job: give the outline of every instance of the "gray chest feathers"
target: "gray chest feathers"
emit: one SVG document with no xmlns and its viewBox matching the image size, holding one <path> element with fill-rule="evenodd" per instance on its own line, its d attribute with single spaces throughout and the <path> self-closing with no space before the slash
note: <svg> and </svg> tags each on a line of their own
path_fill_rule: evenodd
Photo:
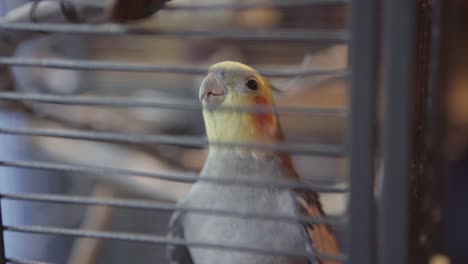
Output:
<svg viewBox="0 0 468 264">
<path fill-rule="evenodd" d="M 185 238 L 189 241 L 194 241 L 225 245 L 234 245 L 246 247 L 286 251 L 291 250 L 297 252 L 305 252 L 307 243 L 301 225 L 297 223 L 280 221 L 196 214 L 186 213 L 182 220 Z M 296 207 L 291 191 L 284 189 L 276 189 L 260 187 L 232 186 L 226 186 L 202 182 L 195 183 L 184 201 L 187 205 L 200 208 L 227 210 L 231 211 L 296 216 Z M 229 162 L 225 161 L 217 162 L 230 156 L 218 157 L 215 164 L 210 164 L 210 157 L 200 177 L 207 175 L 228 178 L 283 178 L 285 173 L 275 158 L 262 158 L 254 161 L 251 157 L 235 157 Z M 252 264 L 256 263 L 269 264 L 303 264 L 308 263 L 305 259 L 272 255 L 255 254 L 236 251 L 215 250 L 196 248 L 189 248 L 190 252 L 195 263 L 206 264 L 218 263 L 229 264 L 233 263 Z M 223 169 L 216 167 L 222 163 L 226 164 Z"/>
</svg>

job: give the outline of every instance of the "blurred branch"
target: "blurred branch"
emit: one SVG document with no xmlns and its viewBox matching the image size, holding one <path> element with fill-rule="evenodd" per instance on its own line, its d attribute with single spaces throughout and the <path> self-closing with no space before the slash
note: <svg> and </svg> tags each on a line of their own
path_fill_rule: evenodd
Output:
<svg viewBox="0 0 468 264">
<path fill-rule="evenodd" d="M 98 125 L 98 122 L 82 123 L 84 122 L 76 122 L 72 119 L 56 115 L 40 114 L 28 105 L 20 103 L 18 106 L 17 110 L 21 109 L 32 116 L 37 117 L 36 122 L 52 124 L 51 123 L 69 128 L 81 130 L 85 129 L 95 131 L 108 131 L 126 133 L 131 133 L 132 131 L 125 126 L 115 126 L 113 125 L 123 124 L 127 125 L 133 121 L 131 119 L 121 120 L 116 120 L 105 123 L 109 126 L 102 124 Z M 160 153 L 166 149 L 158 146 L 142 144 L 119 143 L 115 142 L 107 142 L 119 146 L 121 146 L 129 149 L 129 151 L 137 151 L 161 160 L 170 166 L 182 170 L 196 168 L 200 169 L 201 165 L 194 167 L 187 167 L 166 155 Z M 185 152 L 186 148 L 177 147 L 172 147 L 174 154 L 172 155 L 181 155 Z M 143 122 L 134 121 L 136 126 L 145 127 Z M 152 133 L 157 132 L 156 129 L 143 129 L 147 134 L 150 130 Z M 86 111 L 92 112 L 94 109 L 86 109 Z M 119 115 L 114 115 L 112 116 L 116 117 Z"/>
<path fill-rule="evenodd" d="M 96 258 L 103 243 L 103 239 L 81 238 L 77 238 L 72 247 L 67 264 L 79 264 L 86 263 L 91 264 L 96 262 Z M 113 208 L 110 206 L 90 206 L 85 209 L 83 224 L 81 228 L 86 229 L 100 231 L 106 230 L 110 225 L 112 218 L 112 214 Z M 94 187 L 92 197 L 110 197 L 114 196 L 115 191 L 107 185 L 98 182 Z"/>
<path fill-rule="evenodd" d="M 153 171 L 182 171 L 177 167 L 173 166 L 161 159 L 153 153 L 149 154 L 140 149 L 132 148 L 112 143 L 83 141 L 67 140 L 52 138 L 38 138 L 33 142 L 43 151 L 54 160 L 59 160 L 62 162 L 94 166 L 97 160 L 101 166 L 115 167 L 117 163 L 119 167 L 129 169 Z M 172 202 L 177 201 L 181 196 L 187 192 L 191 184 L 141 177 L 110 177 L 106 175 L 93 174 L 88 176 L 95 178 L 112 185 L 116 188 L 135 194 L 158 200 Z"/>
</svg>

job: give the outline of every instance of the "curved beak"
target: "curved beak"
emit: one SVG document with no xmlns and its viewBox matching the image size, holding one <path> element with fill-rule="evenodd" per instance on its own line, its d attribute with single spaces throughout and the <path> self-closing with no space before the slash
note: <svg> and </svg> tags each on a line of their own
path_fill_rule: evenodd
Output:
<svg viewBox="0 0 468 264">
<path fill-rule="evenodd" d="M 210 72 L 207 76 L 203 81 L 200 88 L 199 93 L 199 99 L 202 103 L 212 107 L 217 106 L 224 100 L 227 93 L 225 85 L 223 85 L 214 73 Z"/>
</svg>

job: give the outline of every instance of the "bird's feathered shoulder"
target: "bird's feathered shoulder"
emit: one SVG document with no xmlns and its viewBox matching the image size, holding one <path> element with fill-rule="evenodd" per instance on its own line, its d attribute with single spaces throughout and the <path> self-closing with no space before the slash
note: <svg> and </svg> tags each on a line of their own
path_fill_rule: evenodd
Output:
<svg viewBox="0 0 468 264">
<path fill-rule="evenodd" d="M 325 254 L 340 254 L 340 246 L 333 230 L 329 225 L 321 224 L 304 224 L 304 229 L 306 237 L 314 252 Z M 313 217 L 322 218 L 326 216 L 319 198 L 319 194 L 315 192 L 306 190 L 299 190 L 295 189 L 292 193 L 299 214 Z M 287 177 L 299 181 L 300 177 L 295 168 L 291 156 L 287 153 L 279 153 L 278 156 L 280 157 L 283 167 L 288 170 Z M 286 138 L 279 122 L 277 123 L 277 137 L 279 142 L 286 142 Z M 342 264 L 338 261 L 325 260 L 323 261 L 318 261 L 322 264 Z"/>
<path fill-rule="evenodd" d="M 168 259 L 170 264 L 194 264 L 190 253 L 187 247 L 183 245 L 171 245 L 173 244 L 167 246 L 166 251 Z M 169 222 L 168 229 L 168 239 L 184 239 L 184 231 L 182 223 L 184 213 L 180 211 L 176 211 L 172 216 Z"/>
<path fill-rule="evenodd" d="M 303 224 L 306 237 L 311 243 L 313 252 L 323 254 L 338 255 L 340 252 L 340 247 L 333 230 L 329 225 L 316 223 L 318 224 Z M 303 215 L 312 217 L 323 218 L 325 215 L 319 200 L 319 196 L 316 192 L 301 190 L 294 190 L 293 194 L 299 213 Z M 325 264 L 341 264 L 341 261 L 329 260 L 322 260 L 318 263 Z"/>
</svg>

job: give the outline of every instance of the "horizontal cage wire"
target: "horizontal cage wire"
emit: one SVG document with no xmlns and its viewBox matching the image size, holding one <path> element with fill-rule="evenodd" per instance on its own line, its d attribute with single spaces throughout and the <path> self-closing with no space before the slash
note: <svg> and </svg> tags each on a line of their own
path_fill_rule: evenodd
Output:
<svg viewBox="0 0 468 264">
<path fill-rule="evenodd" d="M 162 172 L 148 172 L 124 169 L 99 167 L 95 166 L 72 165 L 53 163 L 30 161 L 0 161 L 0 165 L 7 167 L 60 171 L 75 172 L 89 173 L 104 174 L 102 175 L 110 174 L 118 176 L 131 176 L 135 175 L 145 177 L 181 182 L 192 183 L 198 181 L 203 181 L 223 185 L 251 186 L 260 187 L 268 187 L 294 189 L 300 189 L 309 190 L 326 193 L 341 193 L 349 191 L 346 187 L 322 187 L 310 184 L 310 181 L 290 180 L 248 180 L 236 179 L 238 180 L 221 179 L 214 177 L 208 177 L 199 178 L 196 174 L 188 173 Z"/>
<path fill-rule="evenodd" d="M 130 35 L 159 37 L 163 36 L 172 37 L 187 37 L 210 38 L 236 39 L 253 41 L 319 41 L 337 43 L 342 43 L 347 41 L 349 36 L 344 32 L 311 31 L 301 30 L 277 30 L 273 31 L 261 30 L 234 30 L 230 31 L 196 30 L 172 30 L 154 29 L 130 26 L 102 25 L 74 25 L 37 23 L 6 23 L 0 25 L 0 29 L 5 30 L 26 31 L 54 33 L 104 35 L 126 36 Z"/>
<path fill-rule="evenodd" d="M 208 67 L 159 65 L 135 63 L 120 62 L 84 61 L 80 60 L 48 59 L 15 58 L 7 57 L 0 57 L 0 65 L 31 67 L 43 67 L 76 70 L 98 70 L 107 71 L 144 72 L 167 73 L 180 74 L 203 75 L 208 71 Z M 346 77 L 348 73 L 347 71 L 342 69 L 330 70 L 302 70 L 298 69 L 294 70 L 286 70 L 258 69 L 259 73 L 266 77 L 275 78 L 292 78 L 299 75 L 305 77 L 321 75 L 326 75 L 338 77 Z"/>
<path fill-rule="evenodd" d="M 169 5 L 163 10 L 176 11 L 196 11 L 231 10 L 236 10 L 249 9 L 271 7 L 280 7 L 284 8 L 289 7 L 299 7 L 315 5 L 332 4 L 341 4 L 348 3 L 348 0 L 291 0 L 287 1 L 281 0 L 283 1 L 254 2 L 236 3 L 214 4 L 181 5 L 181 4 L 174 5 Z"/>
<path fill-rule="evenodd" d="M 211 3 L 191 4 L 169 3 L 164 7 L 163 11 L 218 11 L 223 10 L 234 11 L 238 10 L 271 7 L 287 8 L 290 7 L 306 7 L 314 5 L 335 4 L 344 4 L 350 2 L 347 0 L 278 0 L 272 1 L 259 1 L 247 2 L 225 3 Z M 54 1 L 62 1 L 60 0 L 51 0 Z M 96 3 L 95 5 L 99 7 Z"/>
<path fill-rule="evenodd" d="M 94 96 L 75 96 L 59 95 L 31 94 L 4 92 L 0 92 L 0 99 L 4 100 L 36 102 L 40 103 L 61 104 L 73 106 L 76 105 L 119 107 L 131 107 L 154 108 L 158 108 L 176 110 L 202 110 L 207 108 L 188 100 L 179 99 L 175 100 L 164 100 L 137 98 L 110 97 Z M 247 107 L 228 107 L 224 106 L 218 108 L 217 111 L 239 112 L 260 113 L 272 113 L 272 112 L 288 114 L 298 114 L 296 113 L 319 115 L 332 115 L 346 117 L 346 110 L 339 108 L 309 107 L 293 107 L 277 106 L 273 108 L 261 106 Z"/>
<path fill-rule="evenodd" d="M 154 236 L 130 233 L 116 232 L 100 232 L 84 230 L 61 228 L 56 228 L 37 226 L 4 226 L 4 230 L 8 231 L 28 233 L 43 234 L 58 235 L 79 237 L 96 238 L 129 241 L 136 242 L 169 245 L 180 245 L 197 247 L 202 248 L 217 249 L 227 251 L 237 251 L 277 256 L 282 256 L 302 258 L 318 258 L 324 260 L 344 260 L 344 257 L 339 255 L 317 254 L 306 252 L 298 252 L 247 247 L 240 245 L 219 244 L 199 242 L 191 242 L 180 239 L 174 239 L 158 236 Z"/>
<path fill-rule="evenodd" d="M 271 220 L 298 223 L 297 222 L 309 224 L 318 224 L 341 225 L 345 224 L 345 218 L 336 219 L 330 218 L 322 218 L 302 216 L 294 217 L 285 216 L 270 214 L 261 214 L 249 212 L 236 212 L 223 210 L 189 207 L 185 206 L 175 205 L 172 203 L 164 203 L 152 201 L 125 199 L 114 199 L 92 198 L 81 196 L 38 194 L 14 194 L 2 193 L 0 197 L 4 199 L 43 202 L 88 205 L 102 205 L 136 209 L 160 210 L 165 211 L 185 211 L 193 213 L 245 218 Z"/>
<path fill-rule="evenodd" d="M 53 264 L 49 262 L 38 261 L 23 259 L 7 258 L 6 261 L 7 263 L 16 264 Z"/>
<path fill-rule="evenodd" d="M 214 146 L 228 148 L 237 147 L 247 149 L 252 149 L 267 150 L 307 155 L 337 156 L 341 156 L 344 152 L 341 147 L 303 144 L 279 143 L 275 144 L 269 143 L 244 143 L 224 141 L 206 141 L 201 139 L 186 137 L 179 137 L 159 135 L 140 135 L 136 136 L 114 133 L 92 132 L 87 132 L 81 131 L 71 132 L 55 130 L 35 129 L 16 129 L 0 128 L 0 133 L 7 134 L 29 136 L 37 136 L 50 137 L 87 140 L 108 141 L 134 143 L 150 143 L 174 145 L 190 147 L 203 147 L 209 144 Z"/>
<path fill-rule="evenodd" d="M 79 34 L 99 36 L 135 36 L 185 38 L 207 38 L 248 41 L 310 42 L 347 44 L 350 39 L 347 31 L 336 30 L 273 29 L 249 30 L 238 29 L 220 30 L 170 29 L 112 24 L 66 24 L 42 22 L 35 23 L 23 22 L 4 22 L 0 17 L 0 30 L 7 33 L 24 32 Z M 264 143 L 246 143 L 219 141 L 209 141 L 203 137 L 165 134 L 142 134 L 120 133 L 85 130 L 5 127 L 1 126 L 0 134 L 29 137 L 45 137 L 94 142 L 164 145 L 191 148 L 205 148 L 209 145 L 225 148 L 244 148 L 288 153 L 292 155 L 315 156 L 334 158 L 344 158 L 347 154 L 346 147 L 341 144 L 324 144 L 304 142 Z M 149 171 L 100 166 L 94 166 L 32 160 L 14 160 L 0 159 L 0 167 L 74 173 L 73 177 L 86 174 L 98 174 L 104 177 L 129 177 L 134 176 L 186 183 L 201 181 L 221 185 L 304 190 L 330 194 L 345 194 L 349 192 L 349 187 L 314 184 L 312 180 L 249 180 L 219 178 L 215 175 L 199 178 L 197 173 L 181 171 Z M 332 226 L 348 226 L 347 212 L 339 216 L 313 217 L 303 215 L 293 216 L 245 211 L 233 211 L 182 206 L 173 203 L 139 199 L 123 199 L 27 192 L 22 193 L 3 191 L 0 195 L 1 201 L 15 201 L 33 203 L 99 206 L 169 212 L 180 211 L 208 215 L 308 224 L 326 224 Z M 75 237 L 136 242 L 157 245 L 179 245 L 201 248 L 300 258 L 317 258 L 322 260 L 345 261 L 347 256 L 345 251 L 341 254 L 328 254 L 305 251 L 297 252 L 286 250 L 256 248 L 226 243 L 220 244 L 169 238 L 162 236 L 112 231 L 112 232 L 38 225 L 3 224 L 3 232 Z M 170 100 L 144 97 L 75 95 L 57 95 L 51 94 L 1 91 L 0 100 L 27 103 L 71 106 L 93 106 L 106 107 L 164 109 L 188 111 L 200 111 L 204 109 L 198 102 L 182 99 Z M 107 61 L 88 59 L 46 59 L 0 56 L 0 65 L 11 67 L 49 68 L 62 70 L 155 73 L 201 76 L 207 74 L 208 66 L 131 63 L 123 61 Z M 349 4 L 347 0 L 284 0 L 276 1 L 200 4 L 195 5 L 168 3 L 161 11 L 179 12 L 218 11 L 239 11 L 266 8 L 284 8 L 318 6 L 332 4 Z M 348 111 L 343 108 L 304 106 L 284 106 L 266 107 L 256 106 L 252 107 L 220 107 L 217 111 L 258 113 L 301 114 L 320 116 L 331 116 L 348 119 Z M 346 81 L 350 74 L 347 68 L 327 69 L 316 69 L 286 68 L 276 69 L 259 67 L 259 73 L 269 78 L 310 78 L 321 76 L 340 78 Z M 6 256 L 6 263 L 31 264 L 50 263 Z"/>
</svg>

